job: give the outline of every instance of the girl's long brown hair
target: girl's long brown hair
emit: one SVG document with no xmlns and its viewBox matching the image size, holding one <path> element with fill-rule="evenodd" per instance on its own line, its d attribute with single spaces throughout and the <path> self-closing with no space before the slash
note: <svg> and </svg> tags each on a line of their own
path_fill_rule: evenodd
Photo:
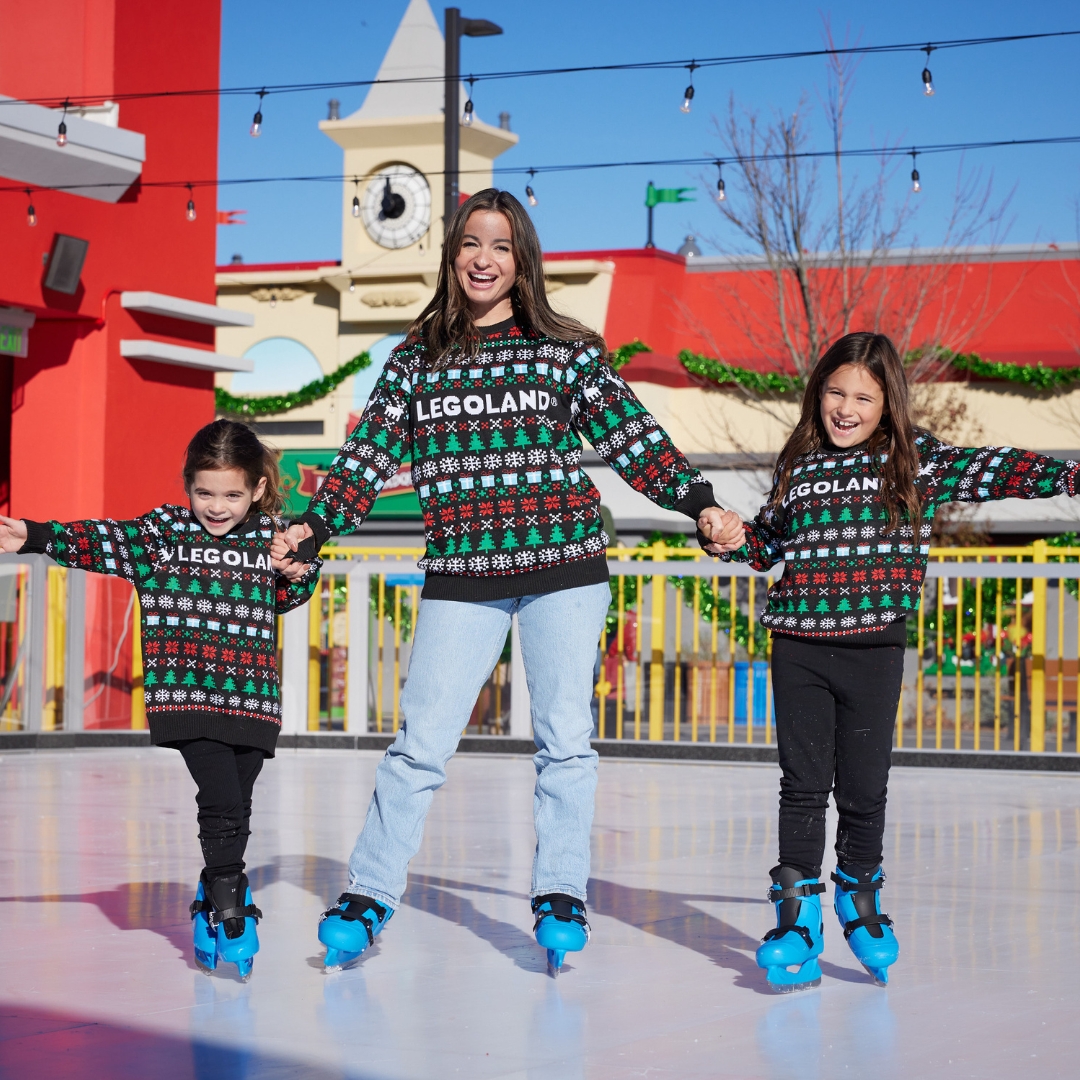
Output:
<svg viewBox="0 0 1080 1080">
<path fill-rule="evenodd" d="M 541 245 L 531 219 L 522 204 L 508 192 L 489 187 L 469 197 L 455 212 L 447 228 L 436 289 L 432 300 L 409 328 L 408 337 L 422 342 L 426 348 L 428 364 L 437 368 L 446 367 L 462 359 L 476 355 L 482 337 L 470 313 L 467 297 L 454 269 L 454 263 L 462 245 L 468 219 L 474 212 L 492 211 L 502 214 L 509 223 L 517 277 L 510 293 L 515 319 L 522 330 L 562 341 L 583 341 L 607 352 L 603 337 L 576 320 L 554 311 L 548 301 L 544 282 Z"/>
<path fill-rule="evenodd" d="M 832 448 L 821 419 L 820 403 L 825 382 L 839 367 L 849 364 L 864 367 L 884 391 L 884 408 L 879 426 L 869 439 L 865 450 L 875 461 L 883 481 L 883 497 L 888 516 L 887 532 L 895 531 L 903 519 L 910 524 L 916 538 L 922 513 L 922 501 L 915 483 L 919 466 L 915 438 L 919 432 L 911 422 L 907 378 L 900 358 L 890 338 L 880 334 L 859 332 L 846 335 L 835 342 L 820 359 L 812 371 L 804 392 L 800 420 L 777 458 L 776 483 L 768 508 L 777 512 L 790 485 L 793 470 L 799 457 Z M 876 458 L 882 454 L 887 456 L 882 466 Z"/>
<path fill-rule="evenodd" d="M 188 445 L 183 472 L 185 490 L 190 491 L 197 472 L 207 470 L 240 469 L 244 474 L 250 490 L 254 491 L 261 479 L 266 478 L 265 491 L 255 505 L 258 511 L 276 517 L 283 508 L 285 501 L 281 488 L 280 471 L 276 455 L 260 441 L 251 428 L 241 423 L 224 419 L 219 419 L 199 429 Z"/>
</svg>

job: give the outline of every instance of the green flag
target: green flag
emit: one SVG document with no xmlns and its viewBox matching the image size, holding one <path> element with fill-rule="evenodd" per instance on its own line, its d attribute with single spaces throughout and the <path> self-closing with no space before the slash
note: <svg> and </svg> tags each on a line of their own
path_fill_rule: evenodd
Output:
<svg viewBox="0 0 1080 1080">
<path fill-rule="evenodd" d="M 651 208 L 661 203 L 678 203 L 695 200 L 691 197 L 685 196 L 685 193 L 695 190 L 692 188 L 657 188 L 649 181 L 647 188 L 645 206 Z"/>
</svg>

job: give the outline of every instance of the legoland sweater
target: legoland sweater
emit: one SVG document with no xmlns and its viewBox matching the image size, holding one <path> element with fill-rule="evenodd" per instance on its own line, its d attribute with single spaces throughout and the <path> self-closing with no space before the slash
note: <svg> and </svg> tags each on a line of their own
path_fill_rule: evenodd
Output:
<svg viewBox="0 0 1080 1080">
<path fill-rule="evenodd" d="M 321 559 L 298 582 L 290 582 L 273 571 L 269 555 L 274 523 L 268 515 L 254 514 L 226 536 L 215 537 L 205 531 L 188 507 L 165 505 L 130 521 L 27 522 L 28 537 L 20 552 L 49 554 L 60 565 L 121 577 L 133 584 L 139 596 L 146 710 L 152 742 L 160 746 L 191 738 L 208 738 L 232 745 L 255 746 L 272 757 L 281 725 L 275 617 L 307 601 L 318 580 Z"/>
<path fill-rule="evenodd" d="M 448 369 L 430 370 L 421 344 L 408 341 L 392 351 L 359 423 L 338 454 L 303 520 L 311 526 L 320 545 L 331 535 L 353 532 L 362 524 L 382 486 L 409 457 L 424 516 L 426 539 L 424 598 L 471 601 L 492 600 L 587 585 L 608 580 L 605 551 L 608 541 L 599 513 L 600 495 L 580 465 L 582 433 L 625 481 L 659 505 L 696 519 L 703 509 L 716 505 L 711 486 L 690 464 L 596 348 L 525 333 L 511 321 L 484 328 L 479 356 Z"/>
<path fill-rule="evenodd" d="M 777 511 L 764 507 L 746 529 L 746 545 L 720 559 L 744 561 L 763 571 L 783 560 L 784 570 L 779 582 L 770 589 L 761 623 L 775 632 L 801 637 L 854 639 L 862 643 L 902 643 L 904 616 L 916 609 L 927 562 L 932 519 L 938 507 L 950 502 L 979 503 L 1009 498 L 1034 499 L 1077 494 L 1080 464 L 1005 447 L 963 448 L 946 445 L 927 433 L 916 437 L 920 466 L 916 484 L 923 498 L 924 513 L 917 543 L 910 523 L 889 534 L 880 473 L 884 455 L 873 461 L 863 448 L 823 451 L 798 459 L 790 485 Z"/>
</svg>

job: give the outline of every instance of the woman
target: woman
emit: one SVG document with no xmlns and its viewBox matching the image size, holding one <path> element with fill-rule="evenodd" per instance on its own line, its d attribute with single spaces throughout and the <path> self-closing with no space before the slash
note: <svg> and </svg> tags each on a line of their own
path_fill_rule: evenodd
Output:
<svg viewBox="0 0 1080 1080">
<path fill-rule="evenodd" d="M 467 199 L 450 221 L 435 296 L 388 359 L 359 423 L 334 462 L 311 506 L 287 534 L 296 558 L 308 563 L 328 537 L 359 529 L 384 483 L 410 458 L 425 518 L 426 553 L 419 565 L 426 573 L 407 681 L 400 695 L 404 724 L 379 767 L 366 822 L 351 856 L 349 888 L 319 924 L 329 970 L 359 957 L 391 917 L 406 886 L 408 862 L 420 847 L 425 817 L 479 693 L 502 650 L 513 614 L 518 616 L 536 745 L 534 814 L 537 839 L 531 890 L 536 936 L 556 973 L 566 951 L 583 949 L 589 934 L 585 905 L 597 762 L 590 744 L 593 665 L 610 597 L 598 493 L 579 464 L 582 433 L 627 482 L 663 507 L 685 513 L 714 538 L 737 534 L 739 518 L 716 507 L 710 484 L 686 461 L 608 362 L 604 339 L 576 321 L 553 311 L 546 298 L 540 244 L 530 218 L 518 201 L 506 192 L 488 188 Z"/>
</svg>

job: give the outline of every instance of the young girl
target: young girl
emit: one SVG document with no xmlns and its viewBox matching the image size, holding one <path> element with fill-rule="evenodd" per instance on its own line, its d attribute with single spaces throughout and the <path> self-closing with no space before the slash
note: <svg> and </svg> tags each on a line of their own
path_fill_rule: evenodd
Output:
<svg viewBox="0 0 1080 1080">
<path fill-rule="evenodd" d="M 197 786 L 199 834 L 205 865 L 192 906 L 195 960 L 207 972 L 221 960 L 236 963 L 243 979 L 249 977 L 258 943 L 256 923 L 262 915 L 253 904 L 242 860 L 248 838 L 253 785 L 266 757 L 273 757 L 281 723 L 277 676 L 275 616 L 307 601 L 318 578 L 320 560 L 272 566 L 270 550 L 281 499 L 277 460 L 245 425 L 221 419 L 199 430 L 188 446 L 183 476 L 191 508 L 167 504 L 129 521 L 37 522 L 0 517 L 0 549 L 9 552 L 49 554 L 59 565 L 123 577 L 136 588 L 140 601 L 146 713 L 153 744 L 179 749 Z"/>
<path fill-rule="evenodd" d="M 593 668 L 610 597 L 599 494 L 580 465 L 582 433 L 624 479 L 655 502 L 709 524 L 710 535 L 724 539 L 742 529 L 738 517 L 716 508 L 710 485 L 684 458 L 608 362 L 602 338 L 552 309 L 546 298 L 540 243 L 527 212 L 510 193 L 489 188 L 469 198 L 449 221 L 435 296 L 387 362 L 358 425 L 336 459 L 306 514 L 289 531 L 290 544 L 304 561 L 331 535 L 358 529 L 383 485 L 410 456 L 426 523 L 425 579 L 407 682 L 400 695 L 405 721 L 377 771 L 375 794 L 350 860 L 348 889 L 319 924 L 329 970 L 351 961 L 370 945 L 392 915 L 405 889 L 408 863 L 420 846 L 426 814 L 482 687 L 503 649 L 512 615 L 517 614 L 536 743 L 534 813 L 537 841 L 530 894 L 536 936 L 556 974 L 567 951 L 583 949 L 589 934 L 585 905 L 597 759 L 590 745 Z"/>
<path fill-rule="evenodd" d="M 773 632 L 772 674 L 780 765 L 779 856 L 768 897 L 776 903 L 777 926 L 766 934 L 756 956 L 773 990 L 784 992 L 819 985 L 823 935 L 819 879 L 825 848 L 825 814 L 830 789 L 838 811 L 834 907 L 850 949 L 881 986 L 899 953 L 891 921 L 880 909 L 878 894 L 885 880 L 881 865 L 888 774 L 906 642 L 906 615 L 918 607 L 934 512 L 944 503 L 1076 495 L 1080 465 L 1010 448 L 965 449 L 947 445 L 911 425 L 906 378 L 901 361 L 888 337 L 855 332 L 838 340 L 818 362 L 805 388 L 800 421 L 779 456 L 770 499 L 740 539 L 706 545 L 706 550 L 765 570 L 783 560 L 785 573 L 769 592 L 761 622 Z"/>
</svg>

